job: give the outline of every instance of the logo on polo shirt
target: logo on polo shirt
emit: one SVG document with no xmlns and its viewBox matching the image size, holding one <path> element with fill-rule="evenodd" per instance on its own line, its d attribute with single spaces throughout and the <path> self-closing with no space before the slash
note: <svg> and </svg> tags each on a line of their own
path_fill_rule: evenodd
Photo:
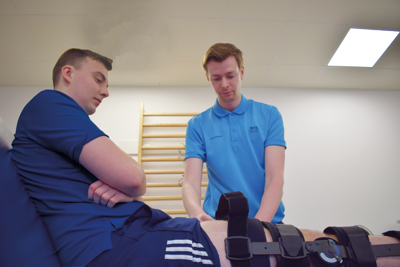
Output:
<svg viewBox="0 0 400 267">
<path fill-rule="evenodd" d="M 258 127 L 256 126 L 251 126 L 249 130 L 250 135 L 252 133 L 258 133 L 259 131 Z"/>
<path fill-rule="evenodd" d="M 212 140 L 216 138 L 222 137 L 222 135 L 216 135 L 218 136 L 214 136 L 209 139 Z"/>
</svg>

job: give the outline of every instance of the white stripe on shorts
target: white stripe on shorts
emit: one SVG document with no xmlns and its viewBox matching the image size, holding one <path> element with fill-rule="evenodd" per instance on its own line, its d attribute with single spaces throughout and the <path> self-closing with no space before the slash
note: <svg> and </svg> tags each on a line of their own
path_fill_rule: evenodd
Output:
<svg viewBox="0 0 400 267">
<path fill-rule="evenodd" d="M 167 260 L 185 260 L 203 264 L 206 265 L 214 265 L 212 261 L 208 258 L 208 254 L 204 249 L 203 245 L 199 243 L 192 242 L 192 240 L 186 239 L 178 239 L 174 240 L 168 240 L 167 243 L 165 258 Z"/>
</svg>

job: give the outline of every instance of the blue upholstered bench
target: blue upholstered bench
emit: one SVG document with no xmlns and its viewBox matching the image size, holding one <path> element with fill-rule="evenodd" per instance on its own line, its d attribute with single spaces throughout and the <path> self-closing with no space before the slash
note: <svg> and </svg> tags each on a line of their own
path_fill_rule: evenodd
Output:
<svg viewBox="0 0 400 267">
<path fill-rule="evenodd" d="M 11 143 L 13 136 L 0 117 L 0 219 L 0 266 L 5 267 L 23 267 L 27 266 L 54 267 L 61 266 L 43 222 L 37 212 L 31 199 L 28 194 L 12 160 L 11 155 L 12 152 Z"/>
</svg>

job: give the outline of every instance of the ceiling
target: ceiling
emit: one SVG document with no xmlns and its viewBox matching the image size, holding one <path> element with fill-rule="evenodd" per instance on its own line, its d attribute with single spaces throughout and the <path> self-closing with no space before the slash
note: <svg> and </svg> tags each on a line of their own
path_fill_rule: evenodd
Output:
<svg viewBox="0 0 400 267">
<path fill-rule="evenodd" d="M 203 55 L 212 44 L 219 42 L 231 42 L 243 51 L 245 71 L 242 87 L 282 88 L 349 89 L 400 90 L 400 36 L 396 39 L 373 68 L 327 67 L 328 62 L 351 27 L 393 30 L 400 30 L 400 0 L 208 0 L 39 0 L 0 0 L 0 86 L 20 86 L 51 87 L 51 73 L 53 65 L 62 52 L 72 47 L 91 49 L 114 59 L 114 68 L 109 74 L 110 86 L 137 87 L 199 87 L 208 86 L 200 61 Z"/>
</svg>

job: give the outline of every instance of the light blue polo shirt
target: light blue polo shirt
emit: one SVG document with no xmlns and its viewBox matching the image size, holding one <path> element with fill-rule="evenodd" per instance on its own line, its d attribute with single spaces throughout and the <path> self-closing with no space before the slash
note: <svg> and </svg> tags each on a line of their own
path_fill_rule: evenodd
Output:
<svg viewBox="0 0 400 267">
<path fill-rule="evenodd" d="M 203 208 L 206 213 L 214 218 L 221 194 L 228 192 L 240 191 L 247 197 L 249 204 L 249 216 L 254 217 L 258 211 L 264 191 L 265 179 L 265 147 L 271 145 L 278 145 L 286 148 L 286 143 L 284 139 L 284 130 L 282 116 L 276 107 L 247 99 L 242 94 L 242 100 L 238 107 L 231 112 L 222 108 L 216 99 L 214 106 L 191 119 L 188 124 L 186 137 L 185 158 L 199 158 L 206 162 L 209 180 L 204 202 Z M 272 223 L 281 222 L 284 217 L 284 205 L 281 201 Z"/>
</svg>

